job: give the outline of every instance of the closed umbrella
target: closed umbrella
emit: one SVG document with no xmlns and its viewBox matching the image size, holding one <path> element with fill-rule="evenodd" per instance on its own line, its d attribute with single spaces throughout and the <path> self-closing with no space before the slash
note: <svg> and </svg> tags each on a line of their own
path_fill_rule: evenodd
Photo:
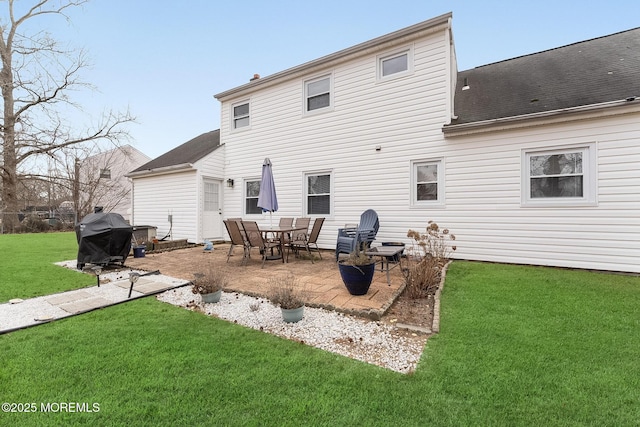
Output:
<svg viewBox="0 0 640 427">
<path fill-rule="evenodd" d="M 278 204 L 274 180 L 272 170 L 272 165 L 269 158 L 265 158 L 262 169 L 262 178 L 258 198 L 257 206 L 263 210 L 263 212 L 269 212 L 270 216 L 271 226 L 273 226 L 271 213 L 278 210 Z"/>
</svg>

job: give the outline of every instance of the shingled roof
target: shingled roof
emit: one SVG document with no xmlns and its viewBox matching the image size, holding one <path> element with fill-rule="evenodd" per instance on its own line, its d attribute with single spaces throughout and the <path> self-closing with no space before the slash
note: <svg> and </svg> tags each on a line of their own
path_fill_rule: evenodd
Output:
<svg viewBox="0 0 640 427">
<path fill-rule="evenodd" d="M 186 164 L 191 164 L 201 159 L 215 150 L 220 146 L 220 133 L 218 129 L 200 135 L 167 152 L 134 170 L 129 174 L 137 174 L 143 172 L 151 172 L 155 170 Z"/>
<path fill-rule="evenodd" d="M 457 118 L 449 126 L 524 115 L 621 100 L 640 96 L 640 27 L 610 35 L 478 67 L 458 73 L 455 97 L 455 114 Z"/>
</svg>

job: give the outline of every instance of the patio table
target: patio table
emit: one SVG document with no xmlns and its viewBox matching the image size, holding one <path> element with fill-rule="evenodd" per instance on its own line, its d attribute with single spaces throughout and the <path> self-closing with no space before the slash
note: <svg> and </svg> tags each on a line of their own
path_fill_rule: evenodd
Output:
<svg viewBox="0 0 640 427">
<path fill-rule="evenodd" d="M 284 261 L 284 235 L 288 233 L 292 233 L 296 231 L 307 231 L 308 227 L 283 226 L 275 225 L 277 226 L 261 227 L 259 228 L 265 238 L 271 233 L 274 237 L 279 243 L 279 250 L 280 254 L 276 255 L 272 254 L 268 256 L 269 260 L 282 258 Z"/>
<path fill-rule="evenodd" d="M 402 257 L 399 255 L 404 251 L 404 247 L 392 246 L 378 246 L 376 247 L 372 247 L 365 251 L 365 254 L 371 256 L 376 256 L 380 258 L 381 267 L 381 271 L 385 271 L 385 263 L 386 265 L 386 270 L 387 282 L 389 286 L 391 285 L 390 281 L 390 277 L 389 270 L 399 266 L 402 270 L 401 263 Z M 397 264 L 394 260 L 394 265 L 391 267 L 389 267 L 389 260 L 399 259 L 398 260 Z"/>
</svg>

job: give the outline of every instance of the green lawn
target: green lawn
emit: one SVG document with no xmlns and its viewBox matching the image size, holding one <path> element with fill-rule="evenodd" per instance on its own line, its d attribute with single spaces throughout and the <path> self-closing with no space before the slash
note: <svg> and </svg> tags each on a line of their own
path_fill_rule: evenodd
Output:
<svg viewBox="0 0 640 427">
<path fill-rule="evenodd" d="M 99 405 L 99 413 L 0 413 L 0 425 L 183 425 L 242 425 L 455 426 L 556 426 L 634 426 L 640 423 L 640 279 L 636 277 L 536 267 L 513 266 L 456 261 L 451 265 L 442 297 L 441 333 L 429 340 L 417 372 L 407 376 L 379 368 L 145 298 L 52 323 L 0 336 L 0 394 L 3 402 L 30 403 L 75 402 Z M 4 260 L 6 239 L 24 238 L 24 245 L 47 248 L 37 243 L 44 235 L 0 236 L 0 254 Z M 42 269 L 50 258 L 44 253 L 33 258 Z M 2 277 L 11 271 L 3 262 Z M 2 288 L 22 288 L 18 282 L 8 286 Z M 73 258 L 74 254 L 65 254 L 60 259 Z"/>
<path fill-rule="evenodd" d="M 54 262 L 76 259 L 78 247 L 74 233 L 60 233 L 0 235 L 0 303 L 5 302 L 13 298 L 29 298 L 40 296 L 91 285 L 96 280 L 85 274 L 55 266 Z"/>
</svg>

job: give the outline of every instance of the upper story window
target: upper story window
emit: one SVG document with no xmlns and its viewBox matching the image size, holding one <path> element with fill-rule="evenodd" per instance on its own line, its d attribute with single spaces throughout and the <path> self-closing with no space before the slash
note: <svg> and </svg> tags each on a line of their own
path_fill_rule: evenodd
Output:
<svg viewBox="0 0 640 427">
<path fill-rule="evenodd" d="M 107 179 L 111 179 L 111 170 L 107 168 L 103 168 L 105 169 L 100 169 L 100 178 Z"/>
<path fill-rule="evenodd" d="M 331 174 L 326 172 L 324 173 L 318 173 L 308 174 L 305 176 L 306 186 L 305 197 L 306 195 L 306 214 L 310 216 L 313 215 L 330 215 L 331 211 Z"/>
<path fill-rule="evenodd" d="M 444 203 L 444 180 L 443 159 L 433 159 L 435 160 L 416 161 L 412 162 L 412 206 L 417 207 L 442 206 Z"/>
<path fill-rule="evenodd" d="M 258 198 L 260 189 L 261 180 L 249 180 L 245 181 L 245 214 L 262 214 L 262 209 L 257 206 L 258 202 Z"/>
<path fill-rule="evenodd" d="M 523 206 L 556 206 L 591 205 L 596 203 L 596 177 L 595 144 L 572 148 L 532 151 L 523 151 Z"/>
<path fill-rule="evenodd" d="M 378 79 L 383 79 L 391 77 L 398 77 L 406 74 L 412 71 L 412 52 L 411 48 L 405 48 L 405 49 L 388 54 L 378 56 Z"/>
<path fill-rule="evenodd" d="M 305 81 L 305 112 L 309 112 L 324 109 L 331 107 L 332 103 L 331 88 L 332 90 L 332 80 L 331 75 L 321 77 L 311 80 Z"/>
<path fill-rule="evenodd" d="M 233 129 L 237 129 L 247 127 L 250 125 L 250 106 L 248 100 L 247 102 L 243 102 L 232 105 L 233 123 Z"/>
</svg>

